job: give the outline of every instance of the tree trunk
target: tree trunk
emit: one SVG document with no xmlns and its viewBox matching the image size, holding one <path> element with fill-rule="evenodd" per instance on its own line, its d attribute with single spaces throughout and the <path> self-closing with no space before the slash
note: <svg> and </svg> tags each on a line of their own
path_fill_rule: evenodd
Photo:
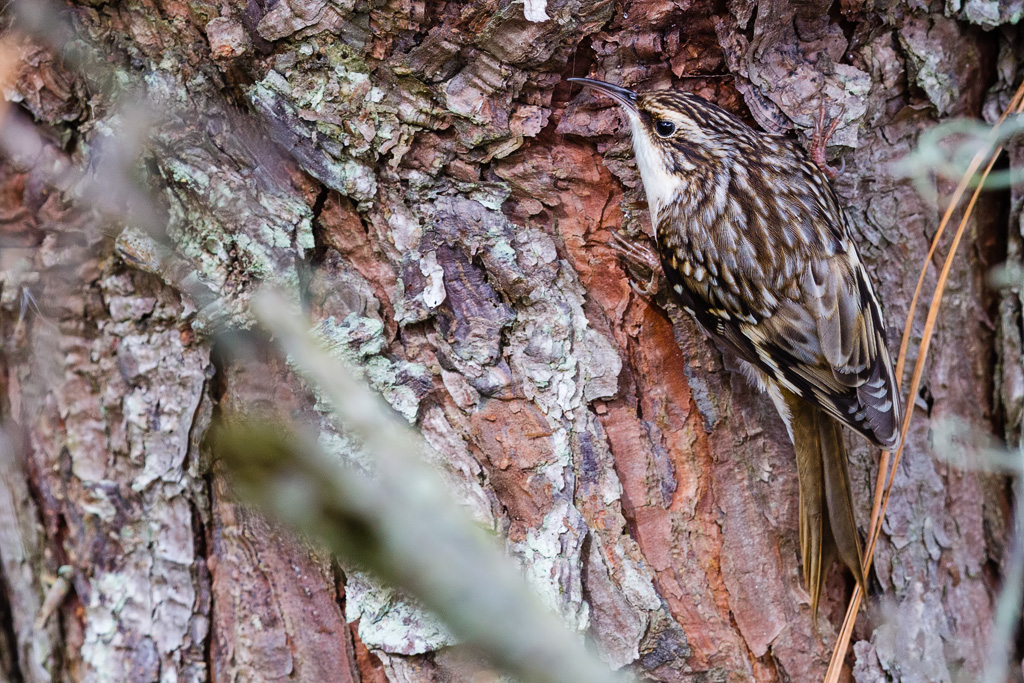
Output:
<svg viewBox="0 0 1024 683">
<path fill-rule="evenodd" d="M 251 326 L 247 303 L 259 286 L 272 283 L 305 303 L 320 335 L 365 369 L 367 380 L 442 453 L 449 478 L 473 518 L 498 532 L 538 593 L 611 664 L 660 681 L 810 681 L 822 679 L 852 585 L 838 568 L 829 577 L 817 626 L 801 578 L 794 454 L 771 402 L 750 388 L 726 356 L 669 299 L 638 296 L 612 243 L 613 230 L 637 237 L 651 229 L 625 126 L 615 108 L 562 80 L 589 75 L 636 88 L 678 87 L 701 95 L 763 128 L 807 138 L 821 102 L 840 123 L 829 151 L 846 166 L 836 184 L 883 302 L 893 354 L 943 206 L 921 196 L 895 166 L 925 130 L 952 116 L 996 116 L 1019 79 L 1018 8 L 976 0 L 875 6 L 866 2 L 636 0 L 631 2 L 354 0 L 78 0 L 66 6 L 79 42 L 102 53 L 107 71 L 81 70 L 35 39 L 7 39 L 22 73 L 5 91 L 34 121 L 43 143 L 0 167 L 5 451 L 0 467 L 0 680 L 168 681 L 239 680 L 469 681 L 472 667 L 436 619 L 271 526 L 235 501 L 202 440 L 215 412 L 299 414 L 321 432 L 321 446 L 345 459 L 359 458 L 277 356 L 242 362 L 211 332 L 221 325 Z M 933 430 L 955 417 L 976 438 L 1020 434 L 1022 382 L 1020 299 L 987 288 L 988 268 L 1021 255 L 1020 205 L 1005 193 L 987 193 L 950 277 L 922 389 L 908 401 L 915 418 L 876 556 L 876 592 L 860 615 L 848 661 L 855 681 L 974 681 L 982 668 L 1010 532 L 1007 478 L 953 465 L 932 446 Z M 126 199 L 109 159 L 132 152 L 132 121 L 155 119 L 147 148 L 131 172 L 155 193 L 171 250 L 117 214 Z M 858 519 L 867 530 L 878 453 L 848 434 Z M 49 192 L 55 164 L 66 155 L 112 189 L 102 198 L 74 186 Z M 36 623 L 48 594 L 54 613 Z"/>
</svg>

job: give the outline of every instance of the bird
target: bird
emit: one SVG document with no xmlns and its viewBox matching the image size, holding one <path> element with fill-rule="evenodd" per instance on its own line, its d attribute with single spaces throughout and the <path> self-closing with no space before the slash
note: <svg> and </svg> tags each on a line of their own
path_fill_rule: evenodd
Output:
<svg viewBox="0 0 1024 683">
<path fill-rule="evenodd" d="M 893 451 L 899 444 L 902 405 L 887 345 L 887 332 L 879 300 L 851 234 L 849 218 L 824 171 L 792 139 L 757 131 L 727 111 L 694 94 L 676 90 L 634 91 L 596 79 L 568 79 L 612 98 L 625 112 L 654 230 L 657 259 L 676 301 L 714 338 L 738 357 L 740 368 L 759 389 L 767 393 L 785 423 L 796 456 L 799 496 L 799 533 L 804 578 L 815 623 L 825 576 L 838 556 L 864 590 L 864 558 L 854 508 L 842 425 L 879 447 Z"/>
</svg>

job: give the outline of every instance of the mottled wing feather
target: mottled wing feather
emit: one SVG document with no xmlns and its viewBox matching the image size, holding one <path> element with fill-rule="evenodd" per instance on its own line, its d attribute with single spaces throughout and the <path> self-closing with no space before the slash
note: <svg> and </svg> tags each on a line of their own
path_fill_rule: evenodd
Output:
<svg viewBox="0 0 1024 683">
<path fill-rule="evenodd" d="M 775 314 L 762 320 L 770 352 L 782 359 L 805 397 L 879 445 L 891 448 L 895 441 L 900 417 L 896 397 L 896 388 L 886 347 L 886 334 L 878 306 L 854 247 L 847 243 L 848 249 L 810 263 L 799 284 L 800 298 L 783 302 Z"/>
<path fill-rule="evenodd" d="M 782 290 L 787 296 L 774 295 L 774 306 L 753 318 L 747 310 L 728 306 L 729 297 L 718 296 L 666 263 L 664 268 L 684 303 L 707 329 L 718 336 L 740 355 L 790 391 L 815 404 L 874 443 L 887 449 L 896 446 L 901 418 L 897 390 L 886 345 L 886 333 L 880 309 L 854 245 L 846 237 L 830 256 L 818 249 L 800 255 L 805 261 L 805 268 Z"/>
</svg>

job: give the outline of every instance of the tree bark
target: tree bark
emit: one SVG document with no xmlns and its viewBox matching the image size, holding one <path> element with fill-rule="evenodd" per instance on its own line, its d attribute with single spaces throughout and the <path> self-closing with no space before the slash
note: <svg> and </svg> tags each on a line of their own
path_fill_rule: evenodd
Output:
<svg viewBox="0 0 1024 683">
<path fill-rule="evenodd" d="M 367 381 L 441 453 L 447 479 L 474 520 L 497 532 L 538 593 L 612 665 L 658 681 L 809 681 L 822 679 L 852 585 L 838 568 L 830 575 L 816 626 L 800 576 L 795 465 L 785 430 L 769 402 L 667 297 L 639 297 L 613 245 L 612 230 L 638 238 L 651 228 L 625 125 L 614 108 L 562 80 L 589 75 L 636 88 L 679 87 L 701 95 L 764 129 L 808 138 L 821 102 L 840 123 L 829 152 L 846 165 L 836 184 L 883 302 L 893 354 L 943 206 L 921 195 L 897 167 L 923 131 L 953 116 L 995 117 L 1020 78 L 1019 6 L 981 1 L 916 3 L 669 0 L 602 1 L 241 0 L 79 0 L 63 6 L 80 42 L 105 56 L 109 72 L 83 71 L 38 39 L 7 37 L 22 71 L 6 90 L 16 112 L 31 116 L 43 142 L 0 165 L 4 457 L 0 464 L 0 680 L 166 681 L 251 680 L 470 681 L 475 667 L 434 617 L 286 534 L 236 502 L 203 441 L 215 413 L 300 415 L 332 455 L 358 463 L 359 454 L 278 356 L 241 361 L 215 329 L 253 325 L 246 305 L 261 285 L 275 285 L 306 305 L 318 335 L 364 370 Z M 876 557 L 875 592 L 860 615 L 847 665 L 857 682 L 974 680 L 981 670 L 1010 533 L 1010 495 L 1005 476 L 956 467 L 932 446 L 933 431 L 955 417 L 972 438 L 1019 440 L 1022 396 L 1020 299 L 987 286 L 991 266 L 1021 259 L 1020 197 L 987 193 L 950 277 L 921 392 L 907 401 L 915 417 Z M 122 181 L 107 162 L 132 148 L 136 120 L 156 121 L 133 175 L 155 196 L 166 237 L 111 219 L 126 198 L 99 198 L 74 186 L 50 192 L 55 164 L 65 157 L 116 189 Z M 848 435 L 858 520 L 867 528 L 878 454 Z M 48 595 L 62 598 L 44 624 L 37 621 Z M 66 597 L 58 576 L 70 566 Z"/>
</svg>

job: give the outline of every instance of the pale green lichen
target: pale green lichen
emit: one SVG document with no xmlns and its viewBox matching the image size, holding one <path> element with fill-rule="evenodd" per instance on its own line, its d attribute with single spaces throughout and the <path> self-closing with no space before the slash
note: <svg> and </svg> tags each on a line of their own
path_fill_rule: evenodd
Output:
<svg viewBox="0 0 1024 683">
<path fill-rule="evenodd" d="M 292 227 L 294 234 L 294 243 L 299 249 L 299 257 L 305 256 L 305 250 L 314 248 L 315 244 L 312 228 L 312 213 L 306 205 L 298 202 L 292 196 L 269 193 L 258 193 L 257 197 L 259 202 L 267 211 L 267 215 L 277 217 L 282 224 Z M 293 243 L 292 236 L 279 229 L 277 225 L 267 225 L 265 229 L 269 233 L 268 238 L 274 240 L 273 245 L 278 247 L 287 248 Z"/>
<path fill-rule="evenodd" d="M 331 355 L 353 366 L 360 366 L 367 358 L 381 353 L 385 346 L 384 325 L 379 319 L 358 316 L 352 313 L 340 323 L 332 316 L 320 321 L 311 331 L 314 339 L 318 340 Z"/>
<path fill-rule="evenodd" d="M 419 407 L 419 398 L 410 384 L 417 381 L 429 382 L 429 370 L 419 364 L 393 360 L 379 354 L 385 349 L 384 328 L 380 320 L 351 314 L 340 324 L 333 316 L 320 321 L 311 331 L 311 335 L 322 344 L 331 355 L 342 360 L 368 381 L 371 387 L 380 393 L 390 405 L 411 423 L 415 422 Z M 329 413 L 329 405 L 324 397 L 317 392 L 318 410 Z"/>
<path fill-rule="evenodd" d="M 912 68 L 908 69 L 916 84 L 922 88 L 941 116 L 948 114 L 959 100 L 961 95 L 960 71 L 969 63 L 978 62 L 976 50 L 966 49 L 956 53 L 951 53 L 943 47 L 949 39 L 960 34 L 961 28 L 956 22 L 939 15 L 933 15 L 902 27 L 898 35 Z"/>
<path fill-rule="evenodd" d="M 320 165 L 329 167 L 345 163 L 345 158 L 369 157 L 380 123 L 394 116 L 382 116 L 378 106 L 385 94 L 371 85 L 369 67 L 351 48 L 335 40 L 319 37 L 301 42 L 288 58 L 280 56 L 275 60 L 275 69 L 269 70 L 263 79 L 250 88 L 249 97 L 256 105 L 275 118 L 286 117 L 290 134 L 305 137 L 328 158 L 317 163 L 305 164 L 306 159 L 298 158 L 315 174 L 323 174 Z M 360 193 L 366 196 L 357 199 L 371 198 L 375 181 L 344 182 L 344 174 L 354 175 L 356 170 L 350 167 L 328 175 L 340 191 Z M 384 142 L 390 138 L 390 133 L 379 141 Z"/>
<path fill-rule="evenodd" d="M 291 87 L 279 90 L 272 79 L 254 84 L 248 91 L 249 100 L 269 118 L 277 121 L 277 126 L 270 129 L 280 143 L 290 148 L 297 161 L 311 174 L 326 185 L 362 203 L 371 201 L 377 193 L 376 173 L 370 162 L 356 157 L 367 153 L 371 149 L 363 134 L 353 135 L 335 121 L 345 121 L 353 126 L 355 115 L 346 107 L 327 106 L 332 100 L 323 99 L 319 104 L 317 112 L 320 116 L 312 123 L 290 99 Z M 288 129 L 288 137 L 282 137 L 276 131 Z M 297 85 L 293 90 L 299 92 L 304 89 Z M 296 137 L 307 142 L 296 144 Z"/>
<path fill-rule="evenodd" d="M 953 16 L 959 13 L 965 19 L 986 29 L 991 29 L 1006 24 L 1018 24 L 1024 14 L 1024 3 L 1019 0 L 964 0 L 946 0 L 947 15 Z"/>
<path fill-rule="evenodd" d="M 194 191 L 205 193 L 209 187 L 211 182 L 210 176 L 201 169 L 187 163 L 179 158 L 172 157 L 165 160 L 162 166 L 169 180 L 180 184 Z"/>
<path fill-rule="evenodd" d="M 249 292 L 248 283 L 253 280 L 278 286 L 295 293 L 299 283 L 295 262 L 315 246 L 312 230 L 312 211 L 299 197 L 266 186 L 254 192 L 245 177 L 214 169 L 202 149 L 190 149 L 164 160 L 161 168 L 164 176 L 171 186 L 167 192 L 169 213 L 168 234 L 178 246 L 178 252 L 193 262 L 200 277 L 219 292 L 230 316 L 237 323 L 246 324 L 249 318 L 244 306 Z M 238 281 L 235 275 L 241 267 L 245 278 Z M 194 197 L 202 197 L 202 202 L 193 201 Z"/>
<path fill-rule="evenodd" d="M 369 360 L 366 365 L 367 378 L 371 386 L 379 390 L 387 402 L 413 425 L 415 423 L 419 407 L 419 399 L 414 390 L 405 382 L 399 382 L 400 379 L 406 379 L 416 376 L 426 378 L 429 374 L 424 366 L 403 361 L 397 363 L 381 357 L 376 357 Z"/>
<path fill-rule="evenodd" d="M 515 263 L 516 257 L 516 251 L 504 236 L 499 236 L 490 244 L 489 251 L 491 257 L 498 261 L 504 261 L 510 263 Z"/>
<path fill-rule="evenodd" d="M 468 190 L 467 195 L 472 199 L 491 211 L 500 211 L 503 204 L 508 200 L 511 195 L 511 190 L 506 183 L 475 183 L 466 188 Z"/>
<path fill-rule="evenodd" d="M 287 78 L 276 70 L 271 69 L 265 75 L 261 83 L 256 84 L 256 87 L 263 88 L 267 90 L 272 91 L 288 96 L 292 95 L 292 88 Z"/>
<path fill-rule="evenodd" d="M 347 435 L 326 428 L 320 431 L 317 438 L 319 447 L 327 454 L 335 458 L 338 464 L 345 466 L 354 466 L 367 473 L 375 472 L 376 463 L 374 459 L 366 453 L 364 449 Z"/>
<path fill-rule="evenodd" d="M 514 554 L 530 558 L 523 566 L 527 580 L 546 606 L 558 613 L 569 628 L 583 633 L 590 624 L 590 607 L 584 599 L 581 575 L 571 569 L 580 565 L 584 539 L 587 534 L 586 521 L 569 500 L 556 500 L 545 516 L 540 525 L 527 531 L 525 541 L 509 544 Z M 566 453 L 560 460 L 559 467 L 565 469 L 570 456 Z"/>
<path fill-rule="evenodd" d="M 359 638 L 369 646 L 389 653 L 406 655 L 423 654 L 456 643 L 455 639 L 439 619 L 406 597 L 398 594 L 392 589 L 382 586 L 363 572 L 353 571 L 348 573 L 345 594 L 346 618 L 349 622 L 358 621 Z"/>
</svg>

